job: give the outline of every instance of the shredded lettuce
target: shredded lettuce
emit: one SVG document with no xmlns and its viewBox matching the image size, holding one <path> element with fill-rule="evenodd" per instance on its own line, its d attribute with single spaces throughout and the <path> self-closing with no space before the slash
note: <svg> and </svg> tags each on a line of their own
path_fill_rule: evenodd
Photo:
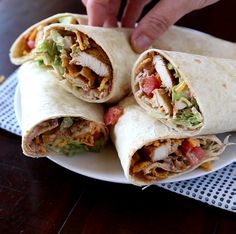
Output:
<svg viewBox="0 0 236 234">
<path fill-rule="evenodd" d="M 88 146 L 85 145 L 77 142 L 72 142 L 66 145 L 62 148 L 61 147 L 61 152 L 67 156 L 72 157 L 70 156 L 74 156 L 80 153 L 80 152 L 87 151 L 88 151 Z"/>
<path fill-rule="evenodd" d="M 174 70 L 174 74 L 173 74 L 175 78 L 180 78 L 180 74 L 179 73 L 173 65 L 169 62 L 168 61 L 167 66 L 168 70 Z"/>
<path fill-rule="evenodd" d="M 54 44 L 53 41 L 49 40 L 44 40 L 39 42 L 36 48 L 36 51 L 39 55 L 38 59 L 44 60 L 43 61 L 46 66 L 47 64 L 47 66 L 52 64 L 54 59 L 55 55 L 56 54 L 58 53 Z"/>
<path fill-rule="evenodd" d="M 190 98 L 190 94 L 185 82 L 183 81 L 179 81 L 179 83 L 177 85 L 173 86 L 172 91 L 171 89 L 172 99 L 173 104 L 176 101 L 180 100 L 180 98 L 185 98 L 189 100 Z"/>
<path fill-rule="evenodd" d="M 50 37 L 55 43 L 58 51 L 62 52 L 64 47 L 64 38 L 55 30 L 51 30 L 50 33 Z"/>
<path fill-rule="evenodd" d="M 170 62 L 169 64 L 168 62 L 167 67 L 169 70 L 173 70 L 174 68 L 172 64 Z"/>
<path fill-rule="evenodd" d="M 172 93 L 172 102 L 175 103 L 173 102 L 177 101 L 182 97 L 184 97 L 184 94 L 181 92 L 176 92 L 175 87 L 176 89 L 177 85 L 173 87 L 172 90 L 171 95 Z"/>
<path fill-rule="evenodd" d="M 70 24 L 75 24 L 76 22 L 75 18 L 71 16 L 63 16 L 65 17 L 61 17 L 58 19 L 59 23 Z"/>
<path fill-rule="evenodd" d="M 65 74 L 64 73 L 64 67 L 63 69 L 61 59 L 57 54 L 54 59 L 54 61 L 52 65 L 55 70 L 61 75 Z"/>
<path fill-rule="evenodd" d="M 195 129 L 201 126 L 202 124 L 202 120 L 203 120 L 202 116 L 198 110 L 194 107 L 190 108 L 187 108 L 183 110 L 178 112 L 177 114 L 173 119 L 173 123 L 177 125 L 180 125 L 186 128 L 193 129 Z"/>
<path fill-rule="evenodd" d="M 48 151 L 52 151 L 57 153 L 61 153 L 65 155 L 70 157 L 78 154 L 81 153 L 79 152 L 88 151 L 88 146 L 81 144 L 77 142 L 72 142 L 67 144 L 63 147 L 59 147 L 54 145 L 49 144 L 45 145 Z"/>
<path fill-rule="evenodd" d="M 186 85 L 184 81 L 182 79 L 179 73 L 174 66 L 170 63 L 168 63 L 166 67 L 170 70 L 174 70 L 174 77 L 178 79 L 177 85 L 176 85 L 172 88 L 171 93 L 172 105 L 175 106 L 175 103 L 179 101 L 183 102 L 187 104 L 187 108 L 180 110 L 179 109 L 175 116 L 174 114 L 173 120 L 172 120 L 174 124 L 179 125 L 185 127 L 183 128 L 194 129 L 199 128 L 202 124 L 203 118 L 201 114 L 198 110 L 199 110 L 199 108 L 196 101 L 190 94 L 188 89 L 186 89 Z"/>
<path fill-rule="evenodd" d="M 73 124 L 73 119 L 70 117 L 64 117 L 62 123 L 60 125 L 60 129 L 61 131 L 65 129 L 66 128 L 68 128 L 72 126 Z"/>
<path fill-rule="evenodd" d="M 61 52 L 60 53 L 61 49 L 62 51 L 60 43 L 57 47 L 57 45 L 53 40 L 49 39 L 48 40 L 44 40 L 39 43 L 36 49 L 36 51 L 38 55 L 37 60 L 42 61 L 47 66 L 51 66 L 61 75 L 65 74 L 64 73 L 64 70 L 62 66 L 61 57 L 60 58 Z"/>
<path fill-rule="evenodd" d="M 67 144 L 63 147 L 54 146 L 56 145 L 54 144 L 48 144 L 44 146 L 48 149 L 46 150 L 52 151 L 57 153 L 61 153 L 69 157 L 71 157 L 79 154 L 79 153 L 87 151 L 92 152 L 100 152 L 101 149 L 104 145 L 104 138 L 102 138 L 96 141 L 95 146 L 91 147 L 81 143 L 77 142 L 74 141 Z"/>
<path fill-rule="evenodd" d="M 95 146 L 90 148 L 89 151 L 94 152 L 100 152 L 101 148 L 103 147 L 105 142 L 104 143 L 105 139 L 103 138 L 101 138 L 95 142 Z"/>
</svg>

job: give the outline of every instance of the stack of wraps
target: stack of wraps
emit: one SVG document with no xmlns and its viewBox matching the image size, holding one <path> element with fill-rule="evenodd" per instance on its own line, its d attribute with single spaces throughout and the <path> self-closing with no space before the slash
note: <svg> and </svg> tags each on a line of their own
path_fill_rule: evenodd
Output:
<svg viewBox="0 0 236 234">
<path fill-rule="evenodd" d="M 42 157 L 57 154 L 62 154 L 72 156 L 84 151 L 97 152 L 104 146 L 108 138 L 108 130 L 103 121 L 103 107 L 98 104 L 86 103 L 81 101 L 66 91 L 57 84 L 55 77 L 51 73 L 44 69 L 39 67 L 36 63 L 27 62 L 21 66 L 18 72 L 19 83 L 21 99 L 21 113 L 22 143 L 22 147 L 24 154 L 33 157 Z"/>
<path fill-rule="evenodd" d="M 67 13 L 52 16 L 34 25 L 21 34 L 11 47 L 10 56 L 12 62 L 17 65 L 23 64 L 19 71 L 19 81 L 21 97 L 22 121 L 22 147 L 24 154 L 34 157 L 48 156 L 54 154 L 74 155 L 84 151 L 99 151 L 105 144 L 108 138 L 108 129 L 104 123 L 104 116 L 102 103 L 117 103 L 132 90 L 134 97 L 127 97 L 118 104 L 123 113 L 115 125 L 111 127 L 111 137 L 118 153 L 125 175 L 130 182 L 137 185 L 145 185 L 150 184 L 186 173 L 200 166 L 206 170 L 211 170 L 211 161 L 216 160 L 226 147 L 227 143 L 222 143 L 215 135 L 206 135 L 236 130 L 236 97 L 234 93 L 236 89 L 236 51 L 235 44 L 205 34 L 197 33 L 190 29 L 173 26 L 154 43 L 153 47 L 158 48 L 148 50 L 139 56 L 132 50 L 129 40 L 132 29 L 116 28 L 102 28 L 87 26 L 87 16 Z M 26 62 L 33 59 L 37 62 Z"/>
<path fill-rule="evenodd" d="M 224 150 L 227 144 L 227 140 L 222 143 L 214 134 L 232 131 L 236 130 L 236 98 L 235 94 L 236 86 L 236 61 L 232 59 L 225 59 L 185 53 L 155 49 L 150 49 L 141 54 L 134 65 L 131 80 L 134 98 L 128 98 L 121 102 L 118 106 L 123 109 L 123 114 L 111 130 L 112 138 L 117 150 L 125 175 L 130 182 L 139 185 L 145 185 L 152 184 L 158 181 L 175 177 L 191 171 L 201 166 L 204 170 L 211 170 L 211 161 L 215 161 Z"/>
</svg>

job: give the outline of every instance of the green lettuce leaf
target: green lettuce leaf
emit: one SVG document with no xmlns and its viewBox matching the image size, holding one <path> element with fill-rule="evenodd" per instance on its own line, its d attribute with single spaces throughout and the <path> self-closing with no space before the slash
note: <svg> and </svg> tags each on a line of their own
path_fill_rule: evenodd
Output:
<svg viewBox="0 0 236 234">
<path fill-rule="evenodd" d="M 172 102 L 175 103 L 173 102 L 177 101 L 182 97 L 184 97 L 184 93 L 178 92 L 177 93 L 175 89 L 177 86 L 177 85 L 173 87 L 172 90 L 171 95 L 172 93 Z"/>
<path fill-rule="evenodd" d="M 58 47 L 54 41 L 50 39 L 46 40 L 44 40 L 39 43 L 36 49 L 36 51 L 38 55 L 36 59 L 36 60 L 43 61 L 43 63 L 47 66 L 51 66 L 61 75 L 65 74 L 64 73 L 64 68 L 62 67 L 61 56 L 60 58 L 61 53 L 58 48 Z"/>
<path fill-rule="evenodd" d="M 175 78 L 180 78 L 180 75 L 176 68 L 169 62 L 167 65 L 168 70 L 174 70 L 174 73 L 173 74 Z"/>
<path fill-rule="evenodd" d="M 60 125 L 60 129 L 61 131 L 65 129 L 66 128 L 68 128 L 72 126 L 73 124 L 73 119 L 70 117 L 64 117 L 63 120 Z"/>
<path fill-rule="evenodd" d="M 77 142 L 72 142 L 66 145 L 62 148 L 61 147 L 61 152 L 67 156 L 72 157 L 70 156 L 74 156 L 82 152 L 87 151 L 88 151 L 88 146 L 85 145 Z"/>
<path fill-rule="evenodd" d="M 100 152 L 102 147 L 103 147 L 105 143 L 105 139 L 103 138 L 101 138 L 95 142 L 95 146 L 94 147 L 90 147 L 89 150 L 91 152 Z"/>
<path fill-rule="evenodd" d="M 64 47 L 64 38 L 55 30 L 51 30 L 50 33 L 50 37 L 52 40 L 52 41 L 56 43 L 57 50 L 61 52 L 62 52 L 62 51 Z"/>
<path fill-rule="evenodd" d="M 203 120 L 202 116 L 198 110 L 194 107 L 190 108 L 188 108 L 181 111 L 177 113 L 176 117 L 173 118 L 173 123 L 177 125 L 180 125 L 186 128 L 191 129 L 195 129 L 201 126 L 202 124 L 202 120 Z"/>
<path fill-rule="evenodd" d="M 37 59 L 39 59 L 43 60 L 44 64 L 48 66 L 48 65 L 52 65 L 52 64 L 54 60 L 55 55 L 59 53 L 58 52 L 55 46 L 55 43 L 51 40 L 44 40 L 40 42 L 39 42 L 36 49 L 37 54 L 39 55 Z"/>
<path fill-rule="evenodd" d="M 66 24 L 75 24 L 76 22 L 75 18 L 71 16 L 63 16 L 65 17 L 61 17 L 57 20 L 61 23 Z"/>
</svg>

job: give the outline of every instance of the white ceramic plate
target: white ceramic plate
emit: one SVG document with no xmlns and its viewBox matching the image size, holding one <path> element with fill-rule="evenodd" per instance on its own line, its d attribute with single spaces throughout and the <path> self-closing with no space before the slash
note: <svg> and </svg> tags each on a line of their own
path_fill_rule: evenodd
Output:
<svg viewBox="0 0 236 234">
<path fill-rule="evenodd" d="M 89 177 L 97 179 L 111 182 L 122 183 L 129 183 L 125 177 L 123 173 L 121 165 L 115 149 L 112 145 L 109 145 L 99 153 L 89 153 L 91 152 L 81 153 L 80 155 L 72 157 L 60 156 L 49 156 L 48 158 L 59 165 L 72 171 Z M 218 170 L 235 161 L 236 161 L 236 146 L 229 146 L 220 157 L 221 158 L 213 163 L 213 168 L 212 172 Z M 205 175 L 210 173 L 210 172 L 206 172 L 200 169 L 197 169 L 191 172 L 171 179 L 161 181 L 163 182 L 172 182 L 185 180 L 194 178 Z M 16 115 L 19 125 L 21 125 L 21 113 L 20 92 L 18 86 L 15 93 L 14 106 Z M 232 133 L 230 139 L 231 142 L 236 142 L 236 133 Z M 221 134 L 217 136 L 223 139 L 229 134 Z"/>
</svg>

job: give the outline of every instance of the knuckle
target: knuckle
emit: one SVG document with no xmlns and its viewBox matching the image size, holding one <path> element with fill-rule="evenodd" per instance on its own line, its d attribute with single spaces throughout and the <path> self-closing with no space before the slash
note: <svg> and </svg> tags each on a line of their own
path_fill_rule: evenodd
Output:
<svg viewBox="0 0 236 234">
<path fill-rule="evenodd" d="M 195 1 L 195 9 L 199 9 L 212 4 L 217 2 L 218 1 L 220 0 L 197 0 L 199 1 Z"/>
<path fill-rule="evenodd" d="M 147 23 L 148 23 L 148 30 L 147 34 L 153 39 L 155 39 L 155 35 L 158 35 L 162 33 L 167 30 L 170 24 L 169 20 L 165 16 L 157 17 L 154 16 L 150 16 Z"/>
</svg>

